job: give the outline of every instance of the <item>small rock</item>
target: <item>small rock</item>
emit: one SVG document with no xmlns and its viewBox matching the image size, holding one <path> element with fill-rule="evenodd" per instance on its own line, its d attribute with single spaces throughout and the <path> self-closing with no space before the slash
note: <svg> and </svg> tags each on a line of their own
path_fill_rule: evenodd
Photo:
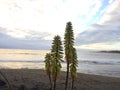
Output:
<svg viewBox="0 0 120 90">
<path fill-rule="evenodd" d="M 30 89 L 32 90 L 39 90 L 39 89 L 38 85 L 34 85 L 36 86 Z"/>
<path fill-rule="evenodd" d="M 28 90 L 26 86 L 24 85 L 19 85 L 21 86 L 17 89 L 20 90 Z"/>
</svg>

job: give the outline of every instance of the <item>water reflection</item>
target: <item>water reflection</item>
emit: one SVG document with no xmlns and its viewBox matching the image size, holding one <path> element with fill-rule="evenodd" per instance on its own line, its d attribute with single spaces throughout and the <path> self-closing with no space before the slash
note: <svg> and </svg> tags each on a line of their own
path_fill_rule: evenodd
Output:
<svg viewBox="0 0 120 90">
<path fill-rule="evenodd" d="M 28 60 L 43 60 L 46 53 L 50 51 L 44 50 L 26 50 L 12 49 L 0 49 L 0 60 L 25 60 L 23 61 Z"/>
</svg>

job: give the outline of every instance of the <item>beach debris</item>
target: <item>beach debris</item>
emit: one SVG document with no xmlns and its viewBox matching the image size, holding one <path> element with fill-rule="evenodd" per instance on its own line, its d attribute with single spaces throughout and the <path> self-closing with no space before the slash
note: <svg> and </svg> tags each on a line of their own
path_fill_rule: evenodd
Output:
<svg viewBox="0 0 120 90">
<path fill-rule="evenodd" d="M 2 80 L 0 80 L 0 87 L 2 87 L 6 85 L 6 84 L 7 83 Z"/>
</svg>

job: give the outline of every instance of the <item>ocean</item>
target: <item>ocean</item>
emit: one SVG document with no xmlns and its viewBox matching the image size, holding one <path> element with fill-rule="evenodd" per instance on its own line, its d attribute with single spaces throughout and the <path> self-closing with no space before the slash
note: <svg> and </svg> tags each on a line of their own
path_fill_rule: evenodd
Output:
<svg viewBox="0 0 120 90">
<path fill-rule="evenodd" d="M 81 73 L 91 74 L 107 76 L 112 77 L 120 77 L 120 54 L 118 53 L 109 53 L 86 51 L 82 51 L 78 50 L 77 52 L 78 58 L 78 64 L 77 71 Z M 0 68 L 11 69 L 19 69 L 23 68 L 32 69 L 44 69 L 45 63 L 44 65 L 44 60 L 45 54 L 49 52 L 50 51 L 44 50 L 28 50 L 12 49 L 0 49 Z M 64 61 L 62 64 L 62 70 L 65 71 L 66 71 L 66 64 Z"/>
</svg>

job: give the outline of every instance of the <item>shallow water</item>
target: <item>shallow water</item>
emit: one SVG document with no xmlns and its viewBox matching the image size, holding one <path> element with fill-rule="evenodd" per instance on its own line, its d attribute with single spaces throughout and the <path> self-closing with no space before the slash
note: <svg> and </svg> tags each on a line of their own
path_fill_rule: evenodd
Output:
<svg viewBox="0 0 120 90">
<path fill-rule="evenodd" d="M 78 56 L 79 63 L 78 68 L 78 72 L 90 74 L 94 74 L 106 76 L 119 77 L 120 77 L 120 54 L 110 53 L 105 53 L 89 52 L 81 52 L 79 51 L 77 52 Z M 50 52 L 46 50 L 26 50 L 10 49 L 0 49 L 0 67 L 3 68 L 19 69 L 22 68 L 39 69 L 44 69 L 44 57 L 47 52 Z M 62 63 L 63 68 L 61 69 L 65 71 L 66 69 L 66 64 L 64 63 Z"/>
</svg>

